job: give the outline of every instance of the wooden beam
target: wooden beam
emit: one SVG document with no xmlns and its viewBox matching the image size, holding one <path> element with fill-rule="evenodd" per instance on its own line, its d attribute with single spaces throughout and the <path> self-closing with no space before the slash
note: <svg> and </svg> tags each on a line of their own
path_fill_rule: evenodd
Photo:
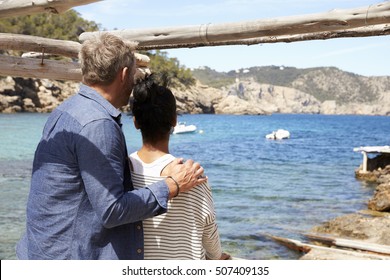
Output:
<svg viewBox="0 0 390 280">
<path fill-rule="evenodd" d="M 364 251 L 371 252 L 388 255 L 390 256 L 390 246 L 384 245 L 365 242 L 357 240 L 353 240 L 340 238 L 329 236 L 320 235 L 312 234 L 305 234 L 305 236 L 314 241 L 317 241 L 328 245 L 341 247 L 348 248 L 356 249 Z"/>
<path fill-rule="evenodd" d="M 339 31 L 324 32 L 311 34 L 287 35 L 275 37 L 265 37 L 252 39 L 231 41 L 227 42 L 218 42 L 207 44 L 158 45 L 136 48 L 142 50 L 172 48 L 197 47 L 203 46 L 236 45 L 247 45 L 267 43 L 288 42 L 321 39 L 327 39 L 354 36 L 364 37 L 362 36 L 378 36 L 390 33 L 390 25 L 386 24 L 382 25 L 372 26 Z M 34 36 L 16 34 L 0 33 L 0 49 L 9 50 L 14 50 L 59 55 L 67 57 L 76 58 L 81 47 L 81 44 L 77 42 L 51 39 Z M 22 59 L 21 62 L 24 66 L 24 71 L 16 75 L 13 66 L 6 67 L 5 65 L 1 66 L 2 70 L 0 70 L 3 75 L 20 76 L 26 76 L 31 77 L 32 74 L 27 74 L 35 69 L 28 70 L 29 63 L 23 63 Z M 148 67 L 150 61 L 148 57 L 135 52 L 137 67 Z M 59 80 L 66 80 L 66 76 L 62 77 L 60 73 L 57 75 Z M 48 78 L 44 73 L 40 73 L 41 78 Z"/>
<path fill-rule="evenodd" d="M 235 45 L 251 45 L 273 43 L 282 43 L 280 42 L 289 43 L 302 41 L 319 40 L 323 40 L 339 38 L 361 37 L 380 36 L 390 35 L 390 24 L 382 24 L 371 26 L 354 28 L 345 30 L 327 31 L 305 34 L 286 35 L 276 36 L 269 36 L 250 39 L 235 40 L 219 42 L 183 44 L 179 44 L 173 45 L 174 44 L 160 45 L 149 45 L 145 46 L 141 43 L 137 46 L 137 50 L 171 49 L 178 48 L 190 48 L 212 46 Z"/>
<path fill-rule="evenodd" d="M 32 52 L 58 55 L 73 58 L 78 58 L 78 54 L 81 48 L 81 44 L 77 42 L 73 41 L 59 40 L 55 39 L 51 39 L 35 36 L 15 34 L 5 33 L 0 33 L 0 49 L 5 50 L 14 50 Z M 137 61 L 137 66 L 143 67 L 147 67 L 150 61 L 149 57 L 145 56 L 135 52 L 135 56 Z"/>
<path fill-rule="evenodd" d="M 62 13 L 72 8 L 72 7 L 79 6 L 95 2 L 102 1 L 100 0 L 37 0 L 33 1 L 29 0 L 4 0 L 0 2 L 0 18 L 27 15 L 38 13 L 42 13 L 46 12 L 55 14 Z"/>
<path fill-rule="evenodd" d="M 153 29 L 127 30 L 121 30 L 107 31 L 127 40 L 139 41 L 139 47 L 165 45 L 198 44 L 205 45 L 218 42 L 239 41 L 239 40 L 269 37 L 274 37 L 285 35 L 307 34 L 328 31 L 332 31 L 343 30 L 373 25 L 386 24 L 390 24 L 390 2 L 384 2 L 366 7 L 344 10 L 334 10 L 324 13 L 285 17 L 252 21 L 218 24 L 205 24 L 193 26 L 157 28 Z M 79 37 L 80 41 L 84 41 L 100 32 L 84 32 Z"/>
<path fill-rule="evenodd" d="M 69 62 L 49 60 L 45 60 L 37 59 L 14 57 L 10 56 L 0 55 L 0 75 L 5 76 L 21 77 L 34 78 L 43 78 L 57 80 L 77 81 L 81 81 L 81 73 L 80 64 L 73 62 Z"/>
<path fill-rule="evenodd" d="M 270 235 L 268 237 L 281 244 L 291 249 L 302 252 L 307 253 L 314 249 L 324 253 L 328 255 L 334 254 L 338 256 L 345 255 L 353 258 L 364 259 L 390 260 L 390 257 L 378 254 L 372 253 L 364 253 L 356 251 L 345 250 L 334 248 L 325 247 L 311 244 L 304 243 L 298 240 L 281 237 Z"/>
<path fill-rule="evenodd" d="M 248 45 L 284 42 L 288 43 L 292 42 L 312 40 L 321 40 L 345 37 L 356 37 L 377 36 L 390 35 L 390 24 L 381 24 L 383 25 L 370 26 L 338 31 L 329 31 L 307 34 L 288 35 L 273 37 L 264 37 L 251 39 L 209 43 L 170 45 L 172 44 L 164 45 L 137 46 L 137 50 L 169 49 L 176 48 L 188 48 L 210 46 L 233 45 Z M 35 36 L 16 34 L 0 33 L 0 49 L 5 50 L 15 50 L 33 52 L 43 52 L 46 54 L 53 54 L 68 57 L 77 58 L 81 45 L 79 42 L 51 39 Z"/>
<path fill-rule="evenodd" d="M 0 49 L 5 50 L 15 50 L 22 51 L 37 52 L 49 54 L 54 54 L 63 56 L 68 57 L 72 57 L 77 58 L 79 52 L 81 47 L 81 44 L 77 42 L 71 41 L 60 40 L 44 38 L 35 36 L 15 34 L 4 33 L 0 33 Z"/>
<path fill-rule="evenodd" d="M 0 55 L 0 76 L 6 76 L 21 77 L 60 80 L 81 81 L 82 78 L 80 64 L 76 62 L 62 61 L 53 60 L 37 58 L 24 58 L 4 55 Z M 149 72 L 148 68 L 150 60 L 148 56 L 137 53 L 135 53 L 135 56 L 137 68 L 137 75 L 141 75 Z"/>
</svg>

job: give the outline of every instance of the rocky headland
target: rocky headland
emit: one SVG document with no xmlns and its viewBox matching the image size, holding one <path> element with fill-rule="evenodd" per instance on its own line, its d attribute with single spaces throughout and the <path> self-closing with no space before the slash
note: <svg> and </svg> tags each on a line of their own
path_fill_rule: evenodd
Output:
<svg viewBox="0 0 390 280">
<path fill-rule="evenodd" d="M 221 74 L 213 74 L 207 73 L 209 80 L 200 78 L 199 71 L 194 71 L 195 77 L 199 77 L 195 85 L 188 88 L 180 87 L 172 89 L 177 99 L 178 112 L 182 114 L 245 114 L 258 115 L 278 113 L 315 114 L 349 114 L 372 115 L 390 115 L 390 77 L 366 77 L 344 72 L 336 68 L 294 69 L 280 71 L 273 68 L 257 69 L 251 69 L 252 75 L 246 74 L 239 77 L 234 74 L 229 74 L 222 84 L 216 86 L 212 83 L 219 79 Z M 0 80 L 0 112 L 6 113 L 27 112 L 50 112 L 63 101 L 77 92 L 80 83 L 42 79 L 3 77 Z M 277 71 L 265 76 L 270 70 Z"/>
</svg>

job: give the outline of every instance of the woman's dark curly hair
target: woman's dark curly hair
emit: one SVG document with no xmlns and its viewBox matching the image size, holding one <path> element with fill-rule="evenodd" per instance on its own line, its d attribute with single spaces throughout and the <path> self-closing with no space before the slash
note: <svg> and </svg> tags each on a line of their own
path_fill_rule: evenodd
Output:
<svg viewBox="0 0 390 280">
<path fill-rule="evenodd" d="M 168 88 L 159 85 L 153 80 L 153 76 L 151 75 L 135 85 L 133 92 L 132 113 L 137 123 L 142 135 L 144 141 L 146 141 L 154 143 L 169 133 L 176 120 L 176 101 L 174 96 Z"/>
</svg>

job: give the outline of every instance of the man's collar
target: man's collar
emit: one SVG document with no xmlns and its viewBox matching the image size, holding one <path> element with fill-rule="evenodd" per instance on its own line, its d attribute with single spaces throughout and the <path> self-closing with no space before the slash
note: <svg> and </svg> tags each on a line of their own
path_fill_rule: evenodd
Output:
<svg viewBox="0 0 390 280">
<path fill-rule="evenodd" d="M 99 104 L 114 118 L 120 123 L 121 112 L 117 109 L 107 100 L 102 96 L 95 90 L 92 88 L 84 84 L 81 84 L 79 92 L 80 94 L 81 95 L 92 100 L 93 100 Z"/>
</svg>

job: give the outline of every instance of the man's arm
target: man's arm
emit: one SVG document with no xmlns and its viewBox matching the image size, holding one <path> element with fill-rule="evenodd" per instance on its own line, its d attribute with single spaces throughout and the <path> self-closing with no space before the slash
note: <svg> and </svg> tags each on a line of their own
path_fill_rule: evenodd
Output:
<svg viewBox="0 0 390 280">
<path fill-rule="evenodd" d="M 81 175 L 88 198 L 97 215 L 101 218 L 103 224 L 107 227 L 114 227 L 123 224 L 139 221 L 166 212 L 167 208 L 167 202 L 169 195 L 169 189 L 164 181 L 154 184 L 147 188 L 126 192 L 124 188 L 124 169 L 127 168 L 125 158 L 127 158 L 124 139 L 120 127 L 112 121 L 107 119 L 103 119 L 89 124 L 84 127 L 79 136 L 75 145 Z"/>
</svg>

